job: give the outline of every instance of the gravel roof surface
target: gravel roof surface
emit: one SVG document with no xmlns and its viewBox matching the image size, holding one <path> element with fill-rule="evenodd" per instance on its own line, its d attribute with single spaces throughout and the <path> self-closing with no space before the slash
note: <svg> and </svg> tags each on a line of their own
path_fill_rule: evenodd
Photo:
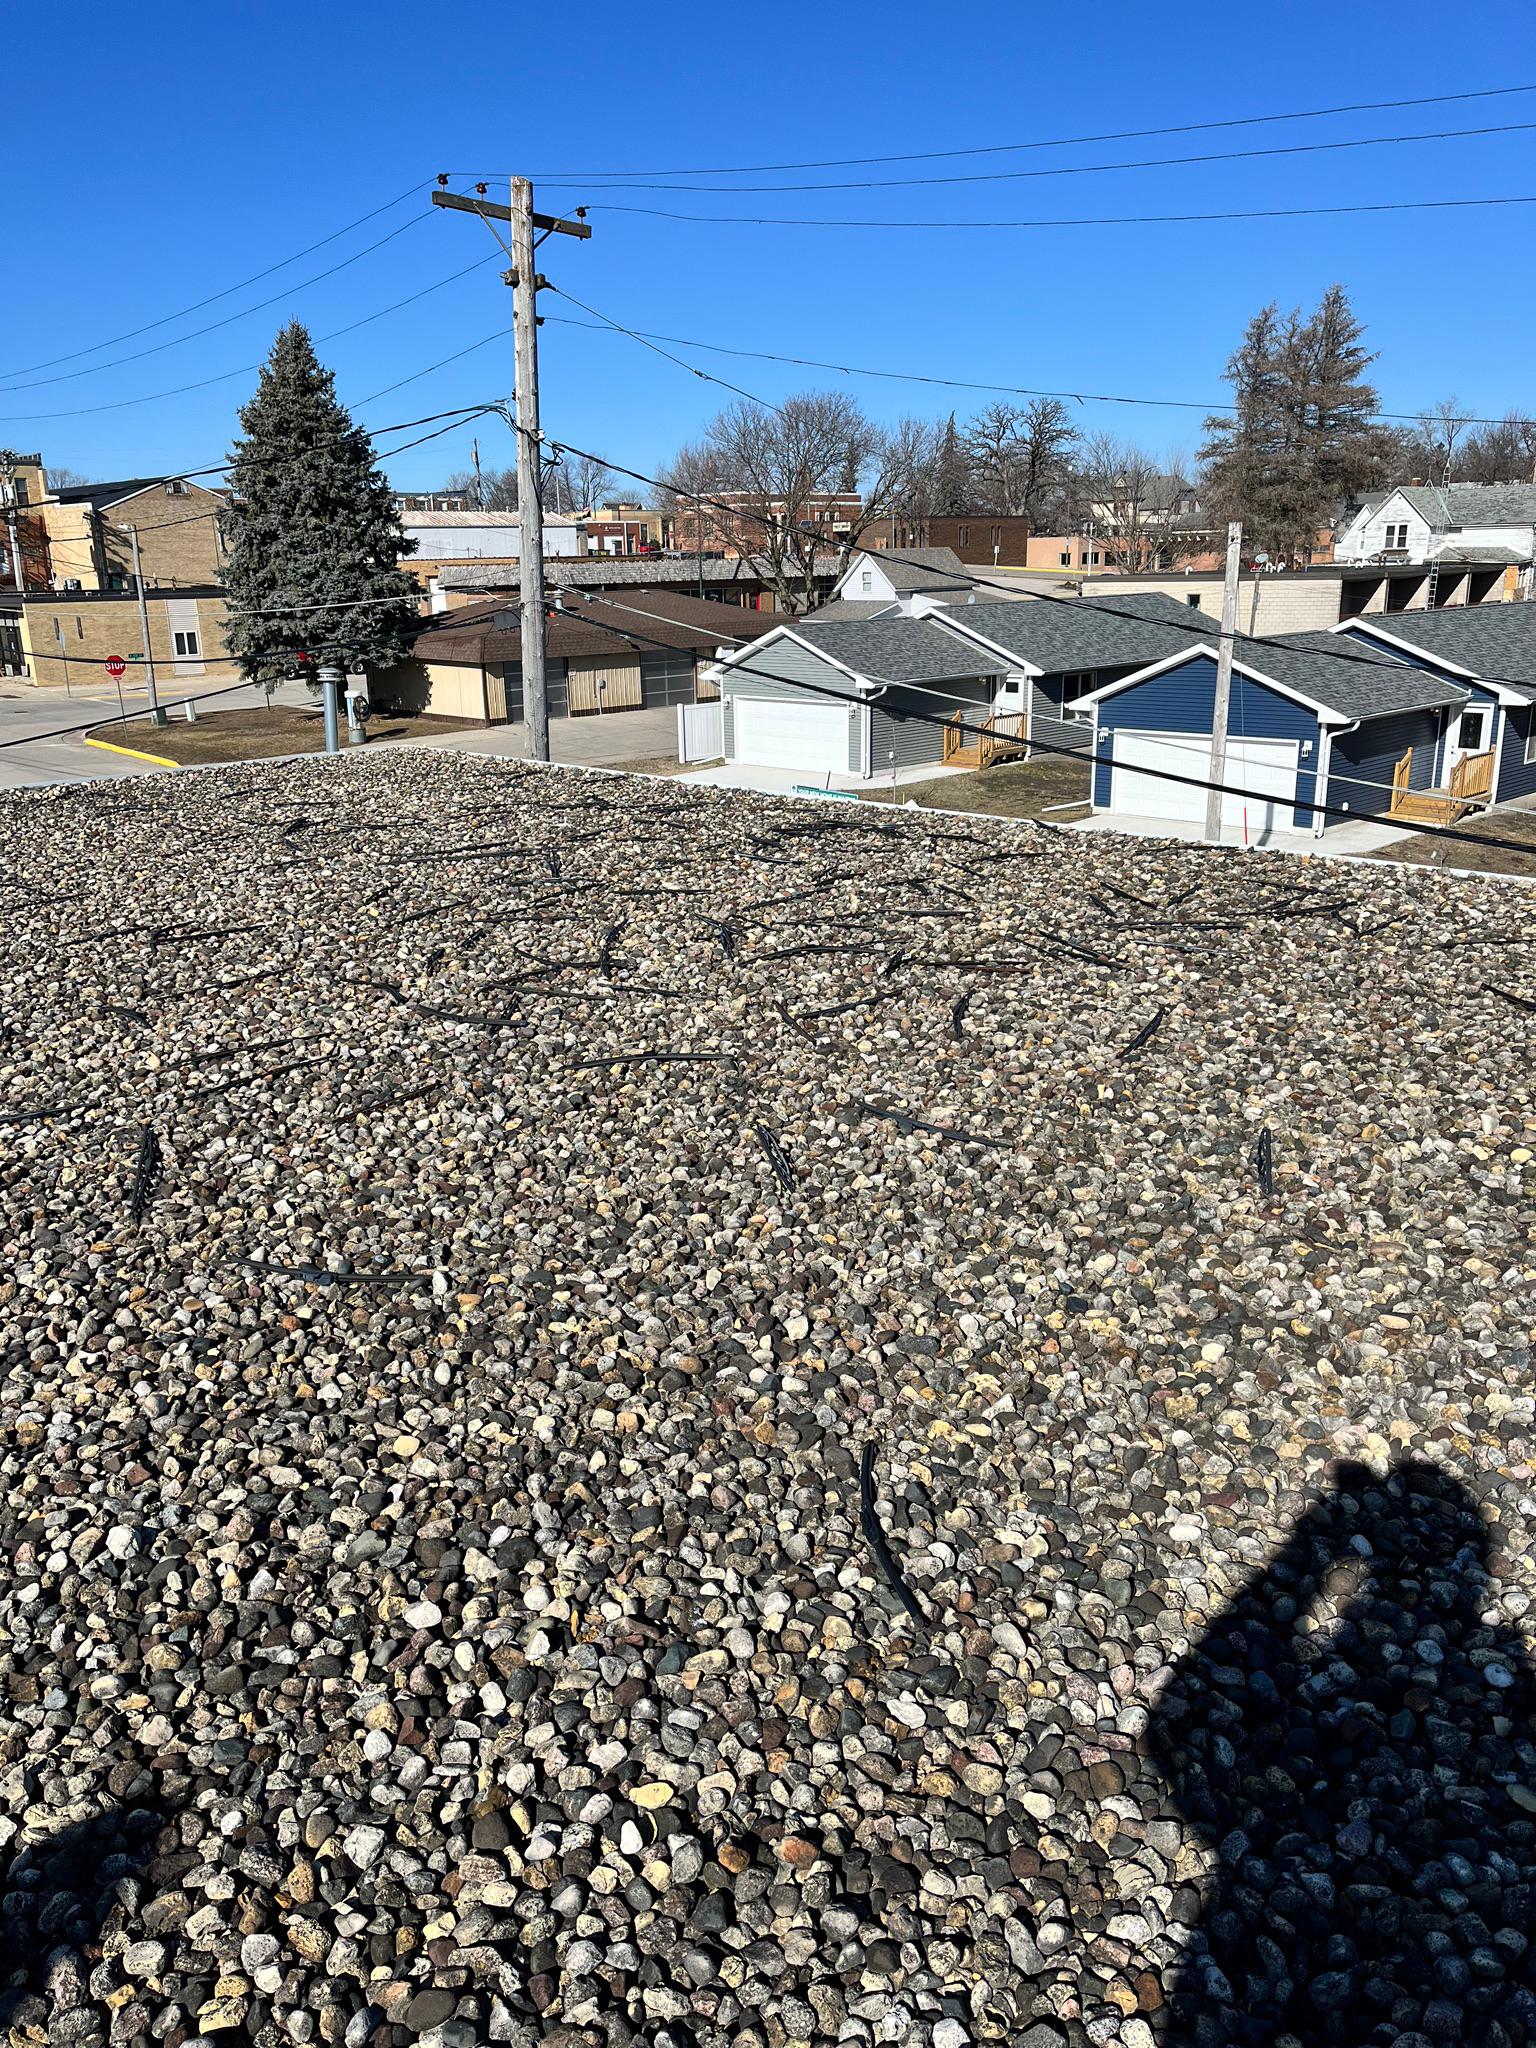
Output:
<svg viewBox="0 0 1536 2048">
<path fill-rule="evenodd" d="M 904 2042 L 927 2048 L 1536 2040 L 1536 1755 L 1531 1747 L 1533 1138 L 1536 898 L 1503 884 L 627 780 L 397 749 L 376 760 L 274 764 L 9 796 L 0 809 L 0 2024 L 30 2042 L 296 2041 L 674 2048 Z"/>
</svg>

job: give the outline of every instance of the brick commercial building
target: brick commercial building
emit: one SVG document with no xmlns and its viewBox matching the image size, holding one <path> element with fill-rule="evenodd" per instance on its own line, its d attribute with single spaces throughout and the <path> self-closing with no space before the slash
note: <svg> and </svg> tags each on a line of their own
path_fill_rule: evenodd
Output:
<svg viewBox="0 0 1536 2048">
<path fill-rule="evenodd" d="M 884 519 L 871 522 L 860 535 L 860 547 L 867 549 L 918 550 L 948 547 L 965 564 L 987 567 L 1002 566 L 1020 567 L 1036 565 L 1028 556 L 1031 523 L 1028 517 L 981 512 L 962 515 L 916 519 Z"/>
<path fill-rule="evenodd" d="M 115 654 L 129 663 L 131 674 L 143 675 L 143 643 L 136 595 L 130 590 L 86 590 L 9 596 L 0 590 L 0 667 L 44 687 L 100 689 L 107 680 L 104 663 Z M 168 696 L 188 695 L 185 686 L 200 679 L 235 681 L 238 668 L 225 649 L 226 599 L 221 589 L 207 585 L 200 589 L 146 590 L 151 652 L 159 684 Z"/>
<path fill-rule="evenodd" d="M 138 532 L 145 588 L 202 589 L 221 582 L 226 553 L 220 517 L 227 505 L 223 495 L 187 479 L 162 476 L 65 487 L 49 495 L 37 509 L 46 531 L 51 586 L 58 591 L 112 591 L 132 588 L 132 528 Z"/>
</svg>

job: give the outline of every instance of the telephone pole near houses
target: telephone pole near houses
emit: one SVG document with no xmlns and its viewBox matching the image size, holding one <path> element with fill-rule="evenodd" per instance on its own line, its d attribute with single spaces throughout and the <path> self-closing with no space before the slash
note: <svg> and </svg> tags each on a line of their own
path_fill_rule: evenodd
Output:
<svg viewBox="0 0 1536 2048">
<path fill-rule="evenodd" d="M 510 180 L 510 206 L 504 208 L 481 197 L 472 199 L 437 189 L 431 195 L 434 204 L 510 223 L 512 267 L 504 275 L 514 294 L 515 385 L 514 389 L 520 574 L 521 663 L 529 759 L 545 763 L 549 760 L 543 571 L 543 525 L 540 493 L 541 439 L 539 422 L 536 294 L 543 281 L 534 268 L 535 228 L 543 241 L 551 232 L 587 239 L 592 231 L 582 220 L 571 221 L 534 212 L 531 181 L 517 176 Z"/>
<path fill-rule="evenodd" d="M 1229 522 L 1214 705 L 1210 767 L 1205 820 L 1205 839 L 1214 845 L 1221 842 L 1223 795 L 1220 786 L 1225 780 L 1234 640 L 1237 626 L 1242 529 L 1239 522 Z"/>
<path fill-rule="evenodd" d="M 547 764 L 549 748 L 546 672 L 537 332 L 532 186 L 526 178 L 511 179 L 511 225 L 515 351 L 516 460 L 519 518 L 521 661 L 529 759 Z"/>
</svg>

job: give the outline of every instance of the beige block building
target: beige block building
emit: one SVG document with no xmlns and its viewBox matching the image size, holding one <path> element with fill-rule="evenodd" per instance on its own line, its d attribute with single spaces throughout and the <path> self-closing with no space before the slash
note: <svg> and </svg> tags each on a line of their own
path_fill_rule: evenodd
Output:
<svg viewBox="0 0 1536 2048">
<path fill-rule="evenodd" d="M 1427 569 L 1420 565 L 1352 567 L 1338 564 L 1306 570 L 1242 575 L 1239 586 L 1238 628 L 1246 634 L 1263 637 L 1329 628 L 1345 618 L 1430 608 L 1511 601 L 1519 594 L 1517 578 L 1501 564 L 1441 565 L 1432 590 Z M 1160 593 L 1219 617 L 1222 605 L 1224 575 L 1218 570 L 1094 575 L 1085 579 L 1084 588 L 1108 603 L 1119 593 Z"/>
<path fill-rule="evenodd" d="M 144 672 L 142 632 L 136 598 L 132 592 L 111 590 L 31 594 L 4 607 L 16 624 L 24 674 L 39 687 L 100 690 L 111 685 L 104 664 L 114 654 L 127 661 L 130 675 L 141 679 Z M 146 592 L 151 653 L 160 690 L 169 698 L 188 695 L 200 680 L 212 685 L 239 679 L 237 666 L 225 647 L 226 599 L 220 590 Z"/>
</svg>

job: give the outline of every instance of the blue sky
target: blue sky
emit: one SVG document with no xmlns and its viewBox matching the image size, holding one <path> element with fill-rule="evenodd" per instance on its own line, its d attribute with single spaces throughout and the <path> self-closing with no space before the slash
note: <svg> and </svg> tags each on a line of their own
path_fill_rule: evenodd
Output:
<svg viewBox="0 0 1536 2048">
<path fill-rule="evenodd" d="M 398 0 L 160 5 L 144 0 L 120 35 L 81 16 L 64 44 L 48 9 L 21 10 L 7 25 L 7 214 L 14 249 L 0 355 L 0 440 L 99 477 L 218 461 L 278 323 L 304 318 L 348 403 L 377 426 L 505 394 L 512 374 L 509 337 L 424 377 L 413 374 L 506 326 L 503 260 L 479 222 L 426 207 L 435 173 L 540 173 L 540 205 L 593 204 L 591 242 L 551 241 L 541 259 L 551 279 L 625 324 L 732 346 L 1007 385 L 1219 402 L 1222 366 L 1248 316 L 1270 297 L 1308 304 L 1339 278 L 1368 324 L 1384 407 L 1405 412 L 1452 392 L 1478 413 L 1535 405 L 1533 207 L 1115 227 L 865 230 L 690 222 L 608 209 L 928 221 L 1171 213 L 1536 193 L 1536 130 L 1285 157 L 931 187 L 741 195 L 613 190 L 597 174 L 954 150 L 1536 83 L 1525 4 L 1489 0 L 1472 35 L 1449 31 L 1443 5 L 1279 4 L 1187 21 L 1110 0 L 1078 15 L 981 4 L 947 16 L 930 5 L 841 10 L 822 5 L 535 8 L 463 1 L 437 12 Z M 555 322 L 584 314 L 548 293 L 542 343 L 545 430 L 643 470 L 660 465 L 728 396 L 622 337 Z M 1025 170 L 1536 121 L 1535 93 L 1221 131 L 909 165 L 780 173 L 722 181 L 745 185 Z M 766 398 L 837 382 L 881 418 L 975 408 L 985 397 L 693 353 L 692 360 Z M 1166 452 L 1198 443 L 1200 414 L 1085 403 L 1073 415 Z M 51 363 L 222 291 L 413 188 L 419 194 L 256 284 L 114 347 Z M 422 487 L 467 460 L 470 432 L 458 430 L 389 464 L 398 483 Z M 321 338 L 472 265 L 470 273 L 349 334 Z M 504 427 L 479 425 L 484 462 L 511 459 Z M 397 229 L 388 242 L 318 283 L 304 282 Z M 142 404 L 121 402 L 216 377 L 203 388 Z"/>
</svg>

